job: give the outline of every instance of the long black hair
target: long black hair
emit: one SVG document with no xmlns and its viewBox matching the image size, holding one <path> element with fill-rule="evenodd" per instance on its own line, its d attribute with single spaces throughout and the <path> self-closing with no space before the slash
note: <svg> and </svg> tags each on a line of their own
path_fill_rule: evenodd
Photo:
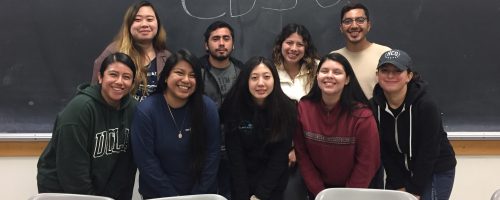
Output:
<svg viewBox="0 0 500 200">
<path fill-rule="evenodd" d="M 350 114 L 353 111 L 358 108 L 369 105 L 369 103 L 361 88 L 353 70 L 349 62 L 345 57 L 338 53 L 331 53 L 321 58 L 315 79 L 317 79 L 317 75 L 323 65 L 324 61 L 331 60 L 340 63 L 343 67 L 347 77 L 349 78 L 349 84 L 345 85 L 342 91 L 339 101 L 342 107 L 347 109 Z M 314 101 L 320 102 L 322 99 L 322 93 L 317 80 L 315 80 L 312 87 L 311 91 L 302 99 L 308 99 Z"/>
<path fill-rule="evenodd" d="M 205 110 L 203 99 L 204 86 L 201 73 L 201 66 L 196 56 L 192 54 L 187 50 L 181 49 L 166 60 L 164 68 L 160 74 L 155 93 L 163 93 L 168 90 L 166 80 L 170 74 L 173 67 L 181 61 L 186 61 L 192 67 L 195 74 L 196 86 L 194 93 L 188 98 L 188 108 L 190 116 L 191 127 L 190 148 L 190 155 L 192 159 L 192 169 L 194 172 L 194 179 L 198 180 L 201 174 L 206 156 L 206 134 L 204 126 L 211 125 L 213 124 L 206 124 L 205 115 L 202 114 Z"/>
<path fill-rule="evenodd" d="M 253 113 L 254 109 L 258 108 L 266 111 L 266 121 L 270 122 L 271 126 L 270 134 L 267 138 L 267 142 L 274 142 L 286 137 L 294 131 L 297 118 L 297 114 L 296 107 L 293 101 L 285 95 L 281 88 L 278 73 L 275 67 L 271 61 L 263 57 L 251 57 L 246 63 L 234 85 L 228 94 L 221 108 L 222 120 L 225 125 L 230 124 L 235 121 L 242 120 L 244 113 Z M 273 90 L 271 92 L 266 98 L 264 102 L 263 107 L 259 107 L 253 99 L 249 89 L 249 80 L 251 73 L 259 64 L 263 64 L 270 70 L 274 80 Z M 228 126 L 226 130 L 231 129 L 232 128 Z"/>
</svg>

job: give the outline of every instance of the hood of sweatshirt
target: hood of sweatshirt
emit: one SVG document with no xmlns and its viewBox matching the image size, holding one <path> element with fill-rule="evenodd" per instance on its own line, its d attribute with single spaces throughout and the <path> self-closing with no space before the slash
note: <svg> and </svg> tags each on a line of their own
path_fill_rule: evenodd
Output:
<svg viewBox="0 0 500 200">
<path fill-rule="evenodd" d="M 397 129 L 398 124 L 397 120 L 400 114 L 407 111 L 409 114 L 409 123 L 408 130 L 409 134 L 408 141 L 408 155 L 405 154 L 405 166 L 408 171 L 412 171 L 409 168 L 408 163 L 413 157 L 413 149 L 412 145 L 413 133 L 413 124 L 412 120 L 413 104 L 425 96 L 427 84 L 424 81 L 418 80 L 416 81 L 411 81 L 409 82 L 407 91 L 401 112 L 398 114 L 393 114 L 388 107 L 388 104 L 382 89 L 379 84 L 375 85 L 373 96 L 373 100 L 376 105 L 374 105 L 376 110 L 374 111 L 379 125 L 382 123 L 381 112 L 385 112 L 390 114 L 396 122 L 394 129 L 395 131 L 394 135 L 398 151 L 403 154 L 405 152 L 400 145 L 400 140 L 399 135 Z"/>
<path fill-rule="evenodd" d="M 423 97 L 426 92 L 427 88 L 427 83 L 421 80 L 416 80 L 418 81 L 410 81 L 408 84 L 408 88 L 404 102 L 403 102 L 405 109 L 408 109 L 417 100 L 422 97 Z M 377 83 L 374 89 L 373 96 L 373 100 L 377 105 L 382 106 L 383 109 L 385 109 L 386 102 L 387 102 L 383 92 L 383 90 L 379 84 Z"/>
<path fill-rule="evenodd" d="M 95 100 L 101 104 L 111 107 L 105 100 L 102 96 L 101 91 L 101 86 L 97 84 L 91 85 L 88 83 L 83 83 L 85 84 L 80 84 L 77 88 L 77 95 L 82 94 L 90 97 Z M 130 97 L 130 95 L 126 95 L 121 99 L 120 108 L 117 110 L 122 110 L 126 108 L 130 105 L 131 105 L 131 101 L 136 100 Z"/>
</svg>

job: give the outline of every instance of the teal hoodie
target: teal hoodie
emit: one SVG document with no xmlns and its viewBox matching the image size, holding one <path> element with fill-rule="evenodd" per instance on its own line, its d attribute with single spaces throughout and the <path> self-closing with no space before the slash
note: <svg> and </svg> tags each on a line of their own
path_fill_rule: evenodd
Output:
<svg viewBox="0 0 500 200">
<path fill-rule="evenodd" d="M 116 199 L 131 199 L 135 177 L 136 167 L 133 161 L 130 142 L 130 127 L 134 109 L 137 103 L 130 95 L 124 97 L 118 110 L 107 104 L 100 93 L 101 89 L 100 85 L 81 84 L 78 88 L 77 94 L 57 116 L 53 130 L 52 138 L 40 157 L 37 166 L 38 170 L 37 179 L 39 193 L 51 192 L 83 194 L 106 196 Z"/>
</svg>

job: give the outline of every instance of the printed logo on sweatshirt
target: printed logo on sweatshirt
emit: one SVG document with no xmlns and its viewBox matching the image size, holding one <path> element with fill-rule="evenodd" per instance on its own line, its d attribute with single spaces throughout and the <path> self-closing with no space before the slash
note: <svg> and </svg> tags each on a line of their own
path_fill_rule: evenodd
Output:
<svg viewBox="0 0 500 200">
<path fill-rule="evenodd" d="M 355 144 L 355 137 L 328 137 L 320 134 L 309 132 L 305 132 L 304 135 L 305 138 L 316 141 L 321 142 L 333 144 L 344 145 Z"/>
<path fill-rule="evenodd" d="M 253 129 L 253 125 L 250 121 L 246 120 L 242 120 L 244 121 L 241 121 L 238 127 L 239 131 L 246 132 L 251 132 Z"/>
<path fill-rule="evenodd" d="M 108 155 L 117 154 L 121 152 L 125 152 L 128 148 L 129 138 L 129 130 L 127 127 L 120 135 L 119 128 L 111 129 L 107 131 L 100 132 L 95 135 L 95 148 L 93 154 L 93 158 L 97 158 Z"/>
</svg>

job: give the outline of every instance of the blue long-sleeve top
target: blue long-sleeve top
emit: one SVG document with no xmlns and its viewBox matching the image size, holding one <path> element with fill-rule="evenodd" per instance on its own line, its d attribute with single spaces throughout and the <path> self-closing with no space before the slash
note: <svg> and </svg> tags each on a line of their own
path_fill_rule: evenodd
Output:
<svg viewBox="0 0 500 200">
<path fill-rule="evenodd" d="M 205 96 L 203 98 L 205 109 L 205 119 L 204 134 L 206 134 L 206 156 L 203 169 L 198 180 L 193 180 L 194 175 L 191 167 L 190 144 L 190 129 L 191 125 L 190 120 L 190 115 L 188 110 L 189 102 L 181 108 L 170 108 L 178 126 L 182 126 L 183 133 L 181 138 L 178 137 L 178 130 L 167 107 L 168 106 L 162 94 L 153 94 L 137 106 L 132 125 L 131 141 L 133 150 L 134 158 L 139 170 L 139 191 L 145 199 L 150 198 L 209 193 L 215 188 L 217 171 L 220 157 L 220 130 L 218 113 L 215 103 Z"/>
</svg>

